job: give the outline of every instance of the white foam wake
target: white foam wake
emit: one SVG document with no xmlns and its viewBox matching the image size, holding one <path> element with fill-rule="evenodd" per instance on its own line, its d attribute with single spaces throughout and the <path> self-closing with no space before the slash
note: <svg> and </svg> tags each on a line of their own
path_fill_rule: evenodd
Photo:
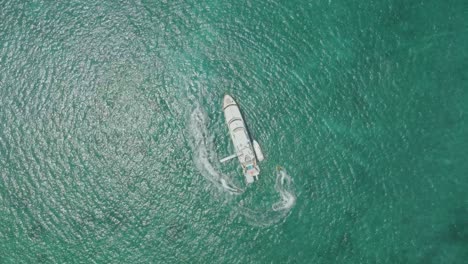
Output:
<svg viewBox="0 0 468 264">
<path fill-rule="evenodd" d="M 282 211 L 287 210 L 288 212 L 294 206 L 296 201 L 296 197 L 293 191 L 292 186 L 292 179 L 287 173 L 284 168 L 278 168 L 277 172 L 277 176 L 275 186 L 275 190 L 280 194 L 281 200 L 271 206 L 274 211 Z"/>
<path fill-rule="evenodd" d="M 208 133 L 207 125 L 208 123 L 208 117 L 198 104 L 190 115 L 189 126 L 189 132 L 191 135 L 191 147 L 194 154 L 194 162 L 197 168 L 201 172 L 202 176 L 214 184 L 219 189 L 232 194 L 241 194 L 243 190 L 234 185 L 227 175 L 220 172 L 216 167 L 214 161 L 217 161 L 217 156 L 213 146 L 213 138 Z"/>
<path fill-rule="evenodd" d="M 201 175 L 220 190 L 232 194 L 240 195 L 245 191 L 234 185 L 230 177 L 220 172 L 217 166 L 218 160 L 213 143 L 214 141 L 212 137 L 208 132 L 208 116 L 198 104 L 190 115 L 188 128 L 190 136 L 190 143 L 193 153 L 193 159 L 196 166 Z M 233 216 L 240 215 L 251 225 L 263 227 L 267 227 L 280 222 L 286 218 L 296 202 L 296 197 L 293 186 L 293 181 L 284 168 L 278 167 L 276 174 L 275 189 L 280 198 L 277 202 L 262 208 L 256 208 L 247 204 L 250 199 L 245 197 L 233 208 Z"/>
<path fill-rule="evenodd" d="M 294 191 L 292 178 L 289 176 L 284 168 L 278 168 L 276 178 L 275 189 L 280 196 L 280 200 L 273 204 L 271 208 L 254 210 L 246 207 L 241 203 L 239 208 L 238 213 L 245 217 L 245 218 L 251 225 L 263 227 L 267 227 L 280 222 L 286 218 L 291 210 L 294 206 L 296 202 L 296 196 Z"/>
</svg>

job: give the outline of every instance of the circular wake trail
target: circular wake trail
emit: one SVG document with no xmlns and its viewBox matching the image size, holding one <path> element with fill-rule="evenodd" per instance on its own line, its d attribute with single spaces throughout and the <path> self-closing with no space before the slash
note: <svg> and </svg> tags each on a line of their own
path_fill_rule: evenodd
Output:
<svg viewBox="0 0 468 264">
<path fill-rule="evenodd" d="M 190 115 L 189 126 L 189 131 L 191 135 L 191 147 L 194 154 L 194 162 L 197 168 L 201 172 L 202 176 L 214 184 L 219 189 L 227 192 L 231 194 L 239 194 L 243 193 L 243 190 L 234 185 L 227 175 L 220 172 L 213 163 L 217 161 L 217 156 L 214 150 L 212 137 L 209 136 L 207 127 L 208 117 L 198 104 Z"/>
<path fill-rule="evenodd" d="M 278 193 L 280 197 L 280 200 L 273 204 L 271 208 L 265 209 L 258 209 L 256 210 L 248 208 L 243 205 L 240 206 L 238 212 L 243 216 L 244 216 L 248 223 L 255 226 L 263 227 L 267 227 L 280 222 L 286 218 L 291 210 L 294 206 L 296 202 L 296 196 L 294 191 L 292 178 L 287 173 L 285 169 L 281 167 L 278 167 L 277 172 L 275 185 L 275 189 Z"/>
<path fill-rule="evenodd" d="M 231 179 L 227 175 L 220 172 L 216 165 L 218 160 L 213 143 L 213 139 L 208 132 L 208 118 L 206 114 L 198 104 L 190 115 L 188 128 L 190 135 L 190 144 L 194 155 L 193 159 L 196 166 L 201 175 L 220 190 L 232 194 L 241 195 L 244 191 L 232 183 Z M 275 189 L 280 199 L 268 207 L 261 209 L 253 209 L 246 205 L 242 199 L 234 211 L 243 216 L 249 224 L 261 227 L 266 227 L 278 223 L 287 217 L 289 213 L 296 203 L 296 196 L 294 191 L 292 179 L 285 169 L 278 166 L 276 172 Z"/>
<path fill-rule="evenodd" d="M 289 212 L 290 209 L 294 206 L 296 201 L 296 197 L 293 191 L 292 186 L 292 179 L 287 173 L 284 168 L 279 167 L 277 170 L 277 176 L 275 186 L 275 190 L 280 194 L 281 200 L 273 205 L 272 208 L 275 211 L 285 211 Z"/>
</svg>

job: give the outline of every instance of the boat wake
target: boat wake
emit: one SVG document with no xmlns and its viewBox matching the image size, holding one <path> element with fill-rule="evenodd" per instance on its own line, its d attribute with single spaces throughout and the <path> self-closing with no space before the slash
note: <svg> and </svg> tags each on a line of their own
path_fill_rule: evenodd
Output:
<svg viewBox="0 0 468 264">
<path fill-rule="evenodd" d="M 213 161 L 217 161 L 217 157 L 214 150 L 212 137 L 208 133 L 207 128 L 208 118 L 205 112 L 198 105 L 190 115 L 189 128 L 192 136 L 191 139 L 191 145 L 194 155 L 194 162 L 197 168 L 201 172 L 202 176 L 214 184 L 219 189 L 232 194 L 239 194 L 243 193 L 243 190 L 234 185 L 228 176 L 219 171 L 214 165 Z"/>
<path fill-rule="evenodd" d="M 290 211 L 294 206 L 296 202 L 296 196 L 294 191 L 292 178 L 289 175 L 284 168 L 279 167 L 277 170 L 276 180 L 275 185 L 275 189 L 280 196 L 280 200 L 273 204 L 270 208 L 264 209 L 258 209 L 256 210 L 245 207 L 241 202 L 238 213 L 244 217 L 251 225 L 262 227 L 266 227 L 278 223 L 283 220 L 288 216 Z"/>
<path fill-rule="evenodd" d="M 296 201 L 296 197 L 293 191 L 292 186 L 292 180 L 290 176 L 286 172 L 284 168 L 278 167 L 277 172 L 277 176 L 275 186 L 275 190 L 280 194 L 281 200 L 272 205 L 272 209 L 275 211 L 279 211 L 290 210 L 294 206 Z"/>
<path fill-rule="evenodd" d="M 209 135 L 207 126 L 209 120 L 206 114 L 200 106 L 196 106 L 190 116 L 189 124 L 190 144 L 194 155 L 193 159 L 196 167 L 202 176 L 214 185 L 218 189 L 224 192 L 235 195 L 239 195 L 245 192 L 233 183 L 229 176 L 220 172 L 216 165 L 218 160 L 213 143 L 213 138 Z M 240 216 L 246 219 L 249 224 L 261 227 L 266 227 L 278 223 L 286 218 L 296 202 L 296 196 L 294 191 L 292 179 L 283 167 L 278 167 L 276 171 L 276 179 L 274 188 L 280 199 L 271 205 L 261 208 L 252 209 L 252 206 L 248 205 L 247 199 L 243 198 L 233 210 L 234 216 Z"/>
</svg>

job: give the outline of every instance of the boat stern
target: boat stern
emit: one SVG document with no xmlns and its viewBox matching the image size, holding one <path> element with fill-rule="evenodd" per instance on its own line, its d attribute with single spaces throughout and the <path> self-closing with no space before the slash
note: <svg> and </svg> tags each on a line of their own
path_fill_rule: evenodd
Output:
<svg viewBox="0 0 468 264">
<path fill-rule="evenodd" d="M 247 165 L 245 170 L 244 173 L 246 180 L 247 184 L 253 183 L 254 181 L 258 180 L 258 176 L 260 172 L 258 166 L 251 165 Z"/>
</svg>

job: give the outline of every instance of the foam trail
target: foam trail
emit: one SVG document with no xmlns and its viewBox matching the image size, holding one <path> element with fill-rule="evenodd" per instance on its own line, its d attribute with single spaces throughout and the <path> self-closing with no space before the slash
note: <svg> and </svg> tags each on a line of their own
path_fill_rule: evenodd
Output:
<svg viewBox="0 0 468 264">
<path fill-rule="evenodd" d="M 295 195 L 292 191 L 292 179 L 282 167 L 278 167 L 277 172 L 277 176 L 275 186 L 275 190 L 280 194 L 281 200 L 271 206 L 274 211 L 282 211 L 286 210 L 288 211 L 295 205 L 296 199 Z"/>
<path fill-rule="evenodd" d="M 248 223 L 255 226 L 263 227 L 267 227 L 272 225 L 278 223 L 283 220 L 287 217 L 290 211 L 294 206 L 296 202 L 296 197 L 294 191 L 292 178 L 289 176 L 284 168 L 278 167 L 277 172 L 275 185 L 275 189 L 278 193 L 280 197 L 280 200 L 272 205 L 270 208 L 264 209 L 258 209 L 256 210 L 245 207 L 241 202 L 238 212 L 239 213 L 244 216 Z"/>
<path fill-rule="evenodd" d="M 203 176 L 221 190 L 226 191 L 232 194 L 239 194 L 243 193 L 243 190 L 234 185 L 231 181 L 228 176 L 218 171 L 212 162 L 217 160 L 216 154 L 214 150 L 212 137 L 208 133 L 207 126 L 208 120 L 207 116 L 198 104 L 191 114 L 189 124 L 189 131 L 191 135 L 191 145 L 194 155 L 194 161 L 197 168 Z"/>
</svg>

